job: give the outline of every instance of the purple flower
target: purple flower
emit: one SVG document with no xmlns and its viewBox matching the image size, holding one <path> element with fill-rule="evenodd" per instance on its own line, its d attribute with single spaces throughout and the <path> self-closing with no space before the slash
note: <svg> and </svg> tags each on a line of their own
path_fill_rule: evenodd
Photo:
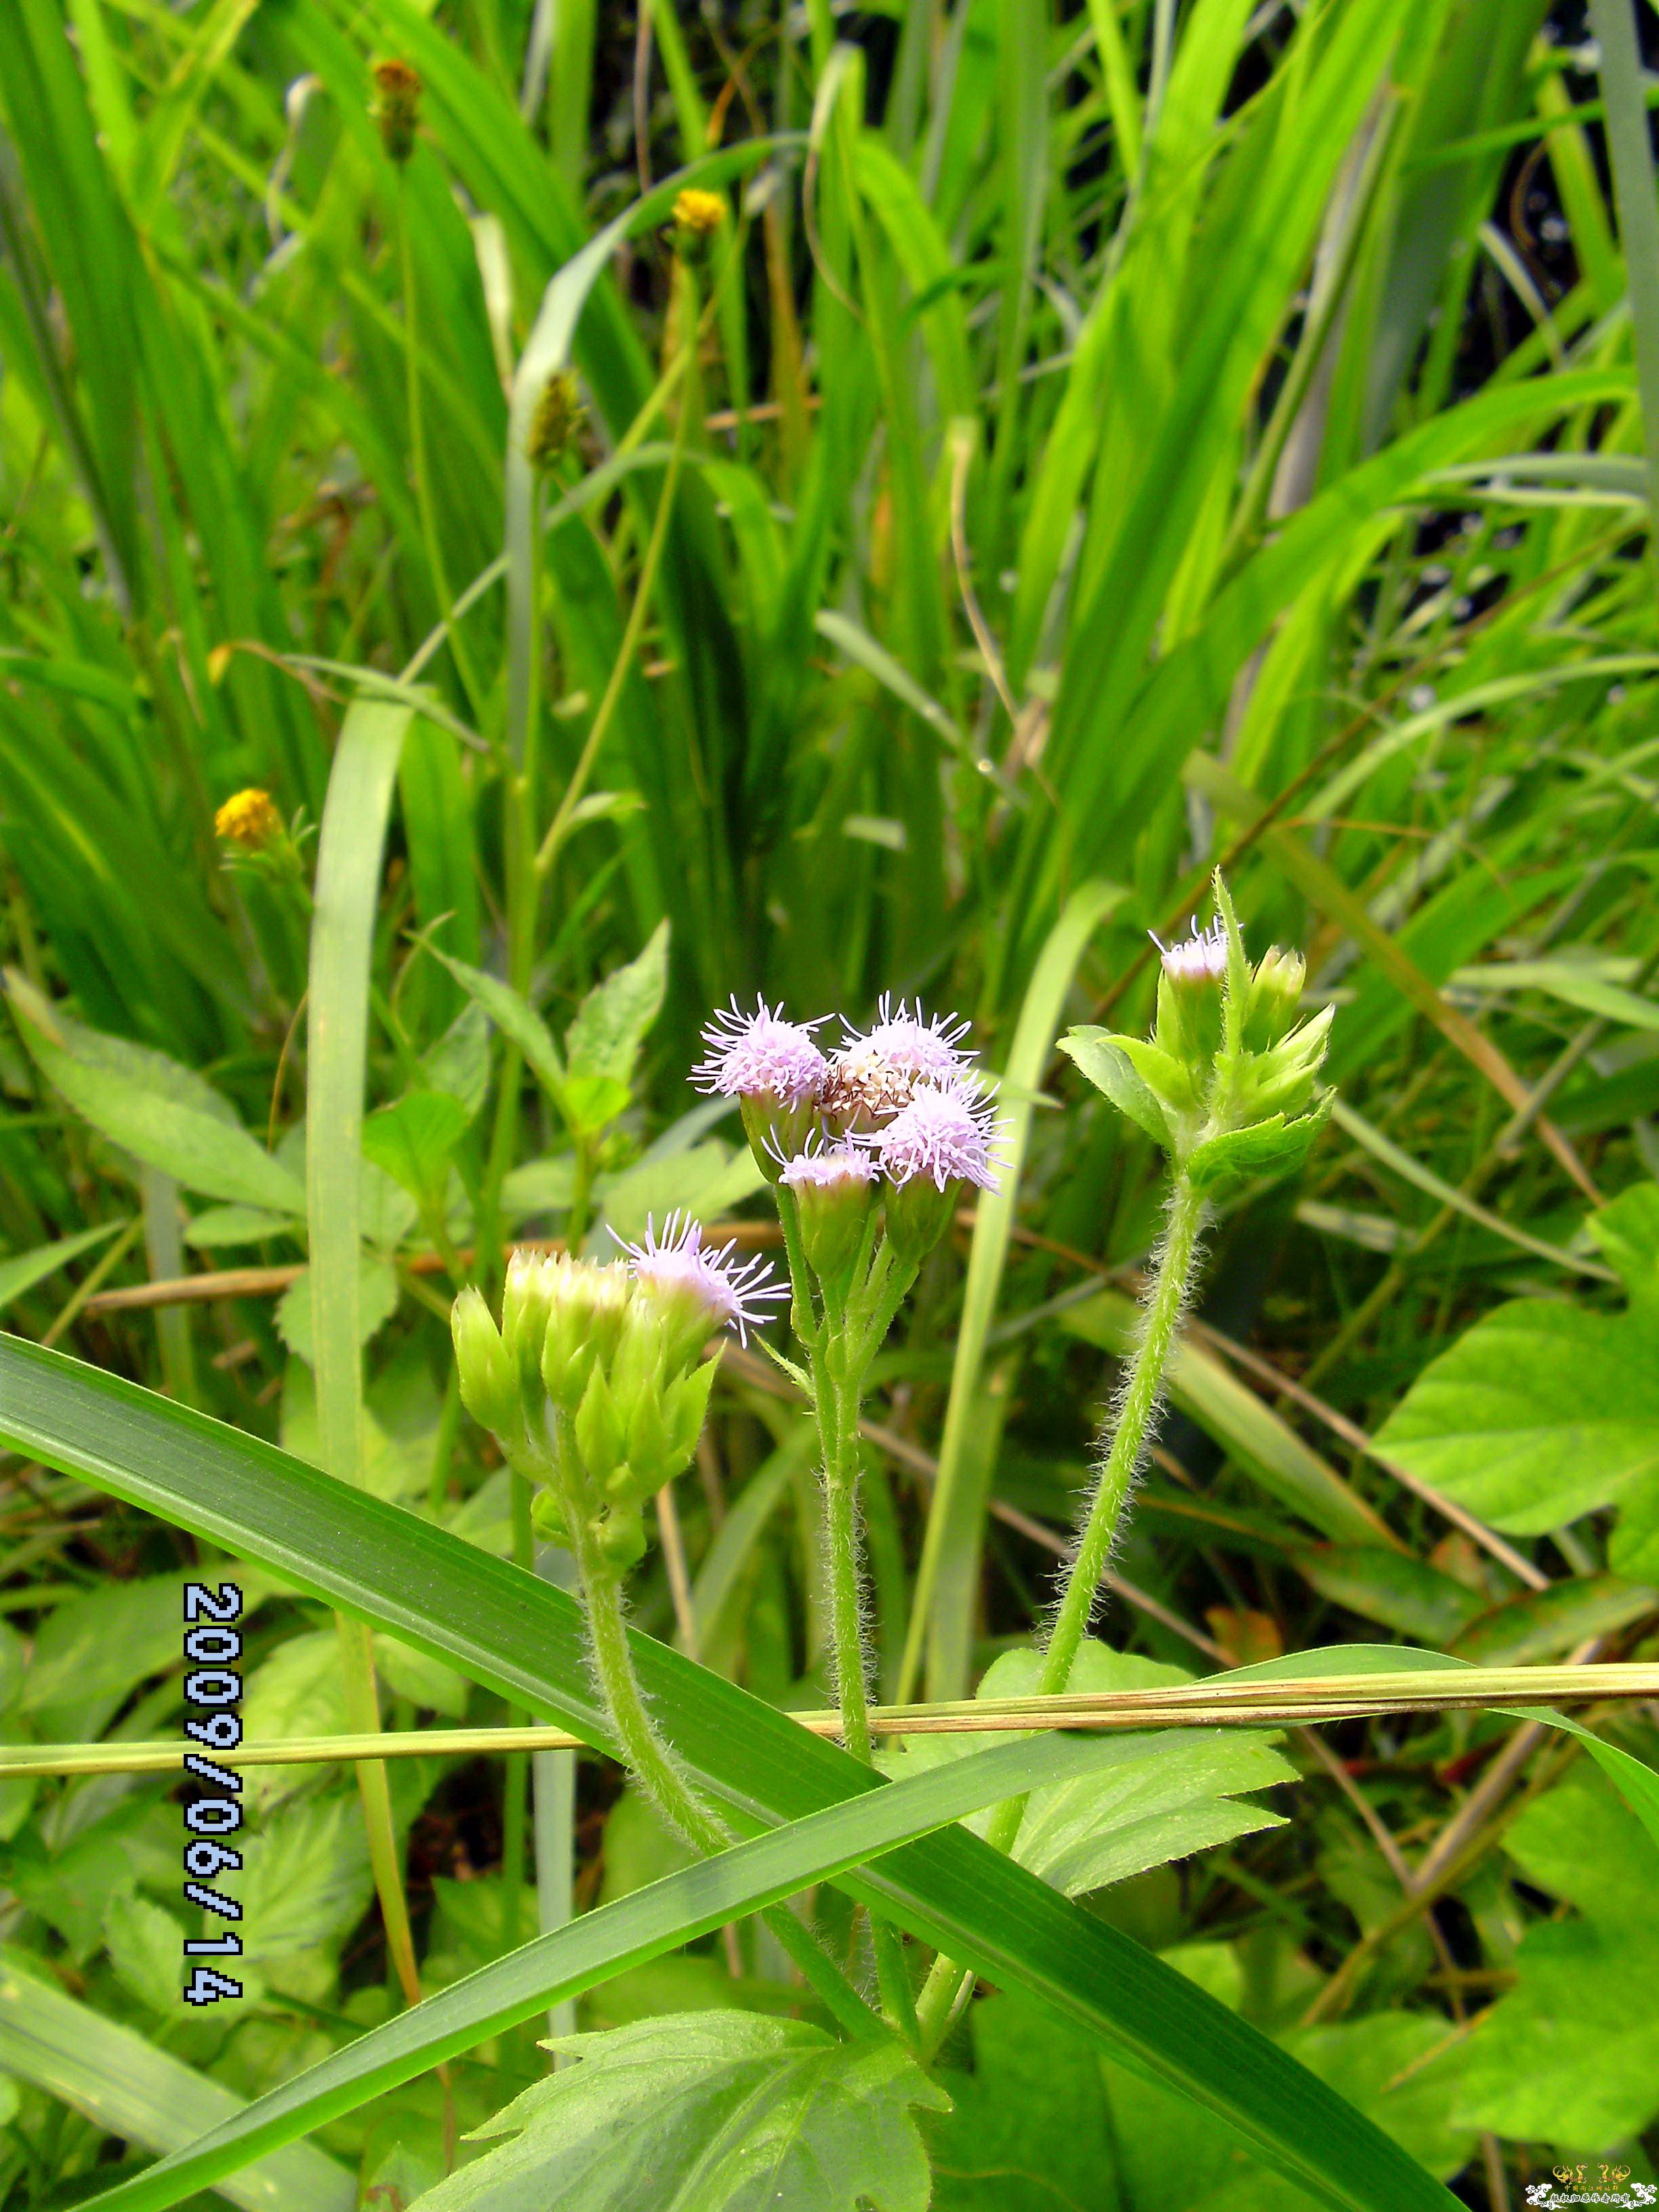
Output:
<svg viewBox="0 0 1659 2212">
<path fill-rule="evenodd" d="M 977 1100 L 960 1084 L 945 1087 L 924 1083 L 915 1088 L 908 1102 L 884 1128 L 859 1140 L 872 1152 L 884 1173 L 900 1186 L 918 1176 L 928 1176 L 941 1193 L 955 1179 L 989 1190 L 998 1189 L 1000 1171 L 1008 1164 L 997 1150 L 1005 1126 L 995 1120 L 989 1100 Z"/>
<path fill-rule="evenodd" d="M 729 1009 L 717 1013 L 702 1033 L 708 1054 L 694 1072 L 692 1081 L 702 1090 L 738 1098 L 763 1097 L 781 1105 L 795 1106 L 817 1097 L 828 1075 L 828 1063 L 810 1033 L 817 1024 L 789 1023 L 760 999 L 753 1013 L 743 1012 L 733 997 Z"/>
<path fill-rule="evenodd" d="M 1224 978 L 1228 969 L 1228 941 L 1224 922 L 1218 917 L 1200 933 L 1194 917 L 1188 939 L 1177 939 L 1167 947 L 1154 934 L 1152 940 L 1158 946 L 1164 972 L 1174 980 L 1183 981 Z"/>
<path fill-rule="evenodd" d="M 867 1153 L 844 1144 L 828 1148 L 815 1147 L 811 1139 L 805 1149 L 781 1163 L 781 1182 L 796 1191 L 805 1188 L 830 1190 L 849 1183 L 867 1184 L 873 1181 L 877 1171 Z"/>
<path fill-rule="evenodd" d="M 703 1249 L 702 1224 L 676 1212 L 667 1217 L 660 1237 L 648 1218 L 645 1240 L 638 1243 L 623 1243 L 635 1282 L 673 1304 L 694 1301 L 707 1310 L 710 1324 L 732 1328 L 744 1345 L 748 1326 L 758 1326 L 768 1318 L 767 1304 L 789 1297 L 788 1286 L 773 1281 L 768 1263 L 758 1255 L 741 1263 L 733 1258 L 735 1240 L 716 1251 Z"/>
<path fill-rule="evenodd" d="M 890 994 L 884 994 L 878 1003 L 877 1023 L 866 1033 L 850 1028 L 835 1063 L 836 1069 L 878 1064 L 917 1080 L 944 1085 L 962 1078 L 975 1055 L 959 1048 L 970 1026 L 965 1019 L 950 1015 L 925 1018 L 919 998 L 912 1013 L 902 999 L 895 1005 Z"/>
</svg>

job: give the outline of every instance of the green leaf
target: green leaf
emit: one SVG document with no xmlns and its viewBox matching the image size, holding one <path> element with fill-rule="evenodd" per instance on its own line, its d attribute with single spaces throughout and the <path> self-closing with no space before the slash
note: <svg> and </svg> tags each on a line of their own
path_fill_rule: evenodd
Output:
<svg viewBox="0 0 1659 2212">
<path fill-rule="evenodd" d="M 1097 1027 L 1074 1028 L 1059 1040 L 1059 1048 L 1073 1060 L 1082 1073 L 1130 1120 L 1162 1148 L 1170 1150 L 1174 1141 L 1162 1105 L 1133 1064 L 1124 1048 L 1125 1041 Z"/>
<path fill-rule="evenodd" d="M 1659 1612 L 1659 1589 L 1605 1574 L 1565 1578 L 1540 1591 L 1526 1591 L 1469 1620 L 1448 1644 L 1448 1648 L 1476 1665 L 1504 1666 L 1537 1663 L 1566 1653 L 1589 1638 L 1607 1635 Z"/>
<path fill-rule="evenodd" d="M 400 1295 L 396 1273 L 390 1261 L 375 1253 L 362 1249 L 357 1256 L 358 1289 L 355 1316 L 359 1343 L 367 1343 L 394 1313 Z M 314 1370 L 317 1351 L 313 1267 L 302 1269 L 278 1301 L 274 1315 L 277 1331 L 287 1347 Z"/>
<path fill-rule="evenodd" d="M 1450 2199 L 1366 2122 L 1196 1987 L 954 1826 L 871 1864 L 883 1833 L 922 1817 L 916 1802 L 738 1687 L 641 1635 L 629 1637 L 643 1687 L 693 1776 L 746 1820 L 799 1823 L 818 1815 L 829 1833 L 799 1826 L 740 1846 L 605 1913 L 592 1913 L 472 1984 L 441 1992 L 263 2101 L 258 2114 L 162 2173 L 128 2184 L 105 2201 L 128 2212 L 167 2205 L 273 2142 L 299 2135 L 564 1995 L 776 1897 L 830 1877 L 1000 1985 L 1024 1984 L 1143 2074 L 1206 2106 L 1328 2203 L 1357 2212 L 1450 2212 Z M 514 1705 L 560 1722 L 597 1745 L 607 1741 L 581 1654 L 578 1608 L 565 1593 L 408 1513 L 341 1484 L 274 1448 L 110 1375 L 15 1339 L 0 1337 L 0 1437 L 25 1451 L 270 1568 L 298 1589 L 344 1607 L 451 1662 Z M 1018 1769 L 1042 1747 L 1018 1743 L 1003 1768 L 964 1762 L 918 1781 L 929 1825 L 1064 1777 L 1066 1769 Z M 1079 1739 L 1062 1736 L 1062 1757 L 1084 1758 Z"/>
<path fill-rule="evenodd" d="M 1379 1622 L 1433 1648 L 1444 1648 L 1486 1607 L 1483 1595 L 1414 1557 L 1373 1547 L 1322 1545 L 1294 1553 L 1294 1566 L 1321 1595 L 1369 1620 Z"/>
<path fill-rule="evenodd" d="M 68 2104 L 108 2132 L 156 2151 L 171 2152 L 247 2109 L 240 2099 L 137 2035 L 70 1997 L 26 1954 L 9 1947 L 0 1950 L 0 2067 Z M 326 2154 L 306 2143 L 277 2151 L 220 2184 L 220 2193 L 248 2212 L 355 2212 L 356 2181 Z"/>
<path fill-rule="evenodd" d="M 561 2037 L 551 2046 L 565 2063 L 473 2133 L 473 2139 L 512 2134 L 514 2141 L 461 2170 L 418 2200 L 419 2212 L 515 2212 L 532 2203 L 558 2205 L 560 2212 L 632 2212 L 647 2203 L 665 2212 L 854 2212 L 867 2203 L 883 2212 L 927 2212 L 930 2172 L 910 2108 L 945 2109 L 948 2100 L 896 2043 L 842 2045 L 809 2024 L 721 2009 L 644 2021 L 605 2033 Z"/>
<path fill-rule="evenodd" d="M 565 1067 L 551 1035 L 538 1012 L 509 984 L 446 953 L 428 940 L 427 948 L 483 1011 L 492 1023 L 520 1048 L 526 1062 L 556 1103 L 562 1100 L 567 1079 Z"/>
<path fill-rule="evenodd" d="M 6 972 L 7 992 L 21 1034 L 45 1077 L 81 1116 L 121 1149 L 205 1195 L 295 1216 L 304 1214 L 304 1191 L 293 1176 L 242 1127 L 229 1103 L 198 1076 L 158 1052 L 82 1026 L 49 1002 L 14 970 Z"/>
<path fill-rule="evenodd" d="M 686 1152 L 663 1158 L 647 1158 L 601 1184 L 595 1200 L 603 1224 L 623 1240 L 635 1240 L 644 1234 L 649 1218 L 659 1222 L 677 1207 L 707 1223 L 719 1218 L 764 1187 L 764 1179 L 749 1148 L 735 1151 L 713 1139 Z M 603 1243 L 614 1250 L 611 1239 L 604 1237 Z"/>
<path fill-rule="evenodd" d="M 112 1898 L 104 1919 L 104 1944 L 120 1983 L 149 2008 L 167 2020 L 183 2017 L 185 2008 L 182 1996 L 185 1929 L 173 1915 L 150 1899 L 128 1892 Z"/>
<path fill-rule="evenodd" d="M 119 1220 L 103 1224 L 40 1248 L 0 1261 L 0 1312 L 76 1257 L 105 1242 L 127 1224 Z"/>
<path fill-rule="evenodd" d="M 471 1122 L 471 1115 L 463 1100 L 440 1091 L 416 1091 L 367 1117 L 362 1127 L 363 1154 L 423 1206 L 441 1200 L 447 1182 L 449 1156 Z"/>
<path fill-rule="evenodd" d="M 240 1205 L 223 1205 L 207 1207 L 188 1222 L 184 1232 L 184 1242 L 193 1249 L 210 1249 L 246 1245 L 279 1237 L 296 1237 L 302 1234 L 301 1224 L 294 1218 L 260 1208 Z"/>
<path fill-rule="evenodd" d="M 1428 1365 L 1377 1436 L 1378 1448 L 1505 1533 L 1534 1534 L 1563 1528 L 1589 1512 L 1619 1504 L 1621 1516 L 1610 1547 L 1611 1564 L 1624 1575 L 1659 1580 L 1659 1332 L 1650 1289 L 1659 1237 L 1654 1185 L 1622 1194 L 1594 1222 L 1598 1237 L 1632 1293 L 1626 1313 L 1607 1314 L 1543 1297 L 1518 1300 L 1496 1309 Z"/>
<path fill-rule="evenodd" d="M 319 1956 L 357 1923 L 369 1901 L 373 1887 L 362 1809 L 355 1791 L 314 1796 L 284 1808 L 268 1819 L 245 1847 L 245 1870 L 221 1877 L 225 1887 L 244 1905 L 240 1929 L 249 1965 L 263 1966 L 275 1981 L 318 2002 L 331 1984 L 331 1960 Z"/>
<path fill-rule="evenodd" d="M 1577 1917 L 1534 1923 L 1516 1957 L 1516 1987 L 1500 2000 L 1470 2037 L 1455 2106 L 1458 2121 L 1502 2134 L 1586 2151 L 1607 2149 L 1642 2130 L 1659 2109 L 1659 2027 L 1651 1997 L 1659 1972 L 1659 1860 L 1635 1817 L 1601 1781 L 1577 1774 L 1528 1807 L 1506 1834 L 1505 1849 L 1529 1884 L 1578 1907 Z"/>
<path fill-rule="evenodd" d="M 586 994 L 564 1039 L 570 1078 L 605 1077 L 627 1091 L 631 1085 L 639 1052 L 662 1006 L 666 991 L 669 924 L 660 922 L 635 960 L 614 971 Z"/>
<path fill-rule="evenodd" d="M 179 1664 L 183 1619 L 182 1577 L 171 1576 L 129 1582 L 108 1581 L 53 1609 L 39 1629 L 20 1702 L 22 1711 L 49 1716 L 43 1723 L 48 1732 L 97 1736 L 130 1692 L 148 1676 Z"/>
<path fill-rule="evenodd" d="M 1329 1116 L 1328 1103 L 1289 1122 L 1276 1113 L 1249 1127 L 1220 1134 L 1197 1147 L 1188 1158 L 1187 1171 L 1195 1185 L 1205 1191 L 1218 1191 L 1242 1180 L 1262 1176 L 1282 1176 L 1300 1168 Z"/>
<path fill-rule="evenodd" d="M 1085 1778 L 1031 1796 L 1014 1850 L 1017 1860 L 1069 1896 L 1080 1895 L 1239 1836 L 1285 1824 L 1283 1815 L 1238 1800 L 1234 1794 L 1296 1780 L 1296 1770 L 1273 1749 L 1264 1732 L 1217 1728 L 1114 1735 L 1112 1753 Z M 1184 1669 L 1113 1650 L 1090 1638 L 1080 1649 L 1066 1687 L 1074 1693 L 1147 1688 L 1192 1680 Z M 944 1765 L 975 1744 L 971 1734 L 939 1733 L 904 1738 L 902 1752 L 882 1758 L 884 1771 L 899 1777 Z M 1036 1695 L 1042 1662 L 1035 1650 L 1004 1652 L 986 1673 L 975 1695 L 984 1699 Z M 988 1814 L 968 1823 L 983 1833 Z"/>
</svg>

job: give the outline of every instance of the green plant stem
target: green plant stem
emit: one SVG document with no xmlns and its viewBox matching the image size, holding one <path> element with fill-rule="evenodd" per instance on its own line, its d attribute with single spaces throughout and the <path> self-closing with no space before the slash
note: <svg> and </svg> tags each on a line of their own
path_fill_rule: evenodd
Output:
<svg viewBox="0 0 1659 2212">
<path fill-rule="evenodd" d="M 868 1699 L 868 1658 L 864 1632 L 857 1499 L 859 1476 L 859 1420 L 861 1377 L 837 1369 L 837 1348 L 832 1338 L 813 1368 L 823 1454 L 824 1541 L 836 1698 L 846 1748 L 866 1765 L 873 1765 Z M 914 2045 L 918 2033 L 902 1936 L 890 1924 L 872 1915 L 872 1936 L 884 2010 L 890 2022 Z"/>
<path fill-rule="evenodd" d="M 381 1907 L 389 1959 L 407 2004 L 419 2003 L 421 1992 L 404 1891 L 403 1866 L 398 1853 L 386 1765 L 379 1760 L 363 1760 L 356 1765 L 373 1875 Z M 347 1728 L 354 1734 L 377 1735 L 380 1730 L 370 1628 L 366 1624 L 343 1614 L 336 1615 Z"/>
<path fill-rule="evenodd" d="M 1107 1458 L 1091 1502 L 1064 1592 L 1047 1640 L 1036 1695 L 1053 1697 L 1066 1691 L 1096 1603 L 1126 1501 L 1141 1461 L 1188 1290 L 1206 1213 L 1206 1201 L 1183 1171 L 1178 1173 L 1171 1193 L 1165 1233 L 1143 1313 L 1141 1333 L 1120 1405 Z M 930 2057 L 956 2018 L 963 1997 L 964 1972 L 942 1954 L 931 1970 L 916 2008 L 923 2054 Z M 1004 1853 L 1013 1849 L 1024 1815 L 1025 1800 L 1017 1797 L 999 1807 L 988 1830 L 988 1841 Z"/>
<path fill-rule="evenodd" d="M 691 408 L 684 398 L 678 415 L 669 462 L 653 529 L 643 556 L 632 605 L 605 688 L 580 753 L 532 865 L 538 878 L 550 869 L 568 830 L 617 707 L 639 645 L 666 538 L 680 473 Z M 691 343 L 697 336 L 694 317 Z"/>
<path fill-rule="evenodd" d="M 501 1939 L 504 1950 L 514 1948 L 518 1942 L 526 1863 L 529 1762 L 524 1754 L 514 1754 L 505 1763 L 503 1775 L 503 1832 L 501 1903 Z M 514 1565 L 534 1572 L 534 1542 L 532 1514 L 533 1485 L 515 1468 L 510 1474 L 511 1514 Z M 520 1724 L 515 1713 L 509 1715 L 509 1724 Z"/>
<path fill-rule="evenodd" d="M 1170 1197 L 1165 1235 L 1144 1311 L 1143 1328 L 1117 1415 L 1108 1457 L 1089 1508 L 1075 1558 L 1046 1646 L 1037 1694 L 1052 1695 L 1064 1692 L 1094 1608 L 1125 1502 L 1140 1464 L 1150 1427 L 1161 1398 L 1164 1374 L 1188 1290 L 1206 1211 L 1205 1200 L 1184 1173 L 1178 1173 Z"/>
<path fill-rule="evenodd" d="M 580 1502 L 566 1496 L 593 1667 L 624 1762 L 667 1821 L 702 1856 L 715 1856 L 736 1840 L 734 1833 L 699 1796 L 657 1729 L 647 1708 L 630 1656 L 618 1577 L 603 1559 Z M 786 1907 L 775 1906 L 761 1916 L 785 1952 L 839 2023 L 856 2038 L 867 2039 L 878 2027 L 874 2016 L 802 1923 Z"/>
<path fill-rule="evenodd" d="M 482 716 L 483 695 L 457 623 L 437 529 L 426 457 L 422 402 L 416 301 L 406 175 L 400 168 L 398 185 L 398 210 L 403 293 L 406 395 L 411 463 L 422 538 L 432 586 L 445 632 L 475 722 Z"/>
</svg>

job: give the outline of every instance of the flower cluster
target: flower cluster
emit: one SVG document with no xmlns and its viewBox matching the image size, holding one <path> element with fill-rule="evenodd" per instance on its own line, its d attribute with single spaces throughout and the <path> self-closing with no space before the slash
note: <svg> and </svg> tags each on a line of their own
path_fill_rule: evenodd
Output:
<svg viewBox="0 0 1659 2212">
<path fill-rule="evenodd" d="M 535 1504 L 536 1526 L 550 1541 L 573 1542 L 572 1515 L 580 1514 L 597 1559 L 615 1572 L 634 1564 L 644 1551 L 643 1503 L 689 1465 L 702 1425 L 718 1359 L 703 1357 L 712 1335 L 726 1328 L 743 1336 L 787 1290 L 772 1282 L 763 1261 L 736 1260 L 733 1245 L 706 1249 L 699 1224 L 675 1215 L 614 1261 L 518 1252 L 509 1262 L 499 1330 L 477 1291 L 464 1291 L 452 1313 L 460 1391 L 468 1411 L 495 1434 L 509 1464 L 544 1486 Z"/>
<path fill-rule="evenodd" d="M 1074 1029 L 1061 1042 L 1085 1073 L 1166 1151 L 1198 1187 L 1207 1189 L 1250 1176 L 1282 1172 L 1300 1162 L 1327 1117 L 1329 1100 L 1316 1081 L 1327 1050 L 1331 1008 L 1298 1018 L 1306 969 L 1301 955 L 1272 947 L 1252 969 L 1224 884 L 1218 873 L 1215 887 L 1218 914 L 1208 927 L 1158 948 L 1161 958 L 1154 1030 L 1151 1039 L 1115 1035 L 1096 1028 Z"/>
<path fill-rule="evenodd" d="M 877 1203 L 883 1207 L 889 1237 L 902 1259 L 918 1259 L 939 1239 L 966 1189 L 999 1187 L 1001 1127 L 964 1042 L 968 1024 L 884 997 L 868 1030 L 846 1024 L 840 1047 L 827 1054 L 812 1035 L 823 1022 L 793 1023 L 761 1000 L 751 1013 L 733 1002 L 704 1031 L 707 1056 L 695 1073 L 699 1087 L 736 1099 L 762 1171 L 792 1196 L 799 1212 L 805 1254 L 820 1279 L 830 1284 L 851 1275 Z"/>
</svg>

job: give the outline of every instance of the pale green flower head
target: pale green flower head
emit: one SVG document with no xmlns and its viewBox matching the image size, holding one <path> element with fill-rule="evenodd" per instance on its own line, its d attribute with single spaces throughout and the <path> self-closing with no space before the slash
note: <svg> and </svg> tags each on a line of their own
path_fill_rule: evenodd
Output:
<svg viewBox="0 0 1659 2212">
<path fill-rule="evenodd" d="M 1206 1189 L 1299 1165 L 1328 1114 L 1329 1096 L 1316 1082 L 1328 1046 L 1331 1009 L 1298 1019 L 1306 969 L 1301 954 L 1273 947 L 1252 968 L 1226 887 L 1218 871 L 1215 879 L 1216 915 L 1208 927 L 1159 949 L 1162 962 L 1152 1037 L 1135 1038 L 1091 1027 L 1074 1029 L 1060 1043 L 1086 1076 L 1169 1153 L 1175 1165 Z"/>
</svg>

